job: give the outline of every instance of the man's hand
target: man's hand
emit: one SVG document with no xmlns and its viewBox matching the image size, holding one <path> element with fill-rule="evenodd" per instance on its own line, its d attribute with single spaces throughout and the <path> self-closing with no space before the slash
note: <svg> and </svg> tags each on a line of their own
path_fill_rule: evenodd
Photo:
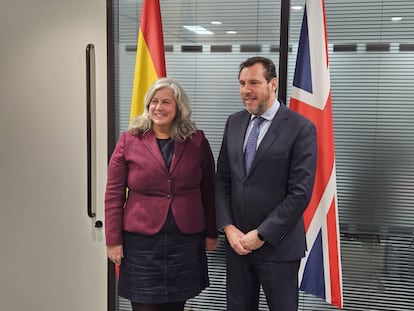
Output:
<svg viewBox="0 0 414 311">
<path fill-rule="evenodd" d="M 255 229 L 246 234 L 241 238 L 240 242 L 244 249 L 252 251 L 258 249 L 263 246 L 265 242 L 260 240 L 258 236 L 258 231 L 259 230 Z"/>
<path fill-rule="evenodd" d="M 249 254 L 253 250 L 247 249 L 241 244 L 242 237 L 243 238 L 244 237 L 244 233 L 239 230 L 236 226 L 232 225 L 226 225 L 228 226 L 224 227 L 224 231 L 226 235 L 226 237 L 230 245 L 235 252 L 240 255 L 245 255 Z"/>
</svg>

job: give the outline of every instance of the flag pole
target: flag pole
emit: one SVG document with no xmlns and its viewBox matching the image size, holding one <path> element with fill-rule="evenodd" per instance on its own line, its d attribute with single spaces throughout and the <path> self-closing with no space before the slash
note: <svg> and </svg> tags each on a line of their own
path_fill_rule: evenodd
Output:
<svg viewBox="0 0 414 311">
<path fill-rule="evenodd" d="M 287 75 L 289 44 L 289 30 L 290 8 L 291 0 L 281 0 L 280 26 L 280 33 L 279 56 L 279 66 L 278 89 L 278 99 L 285 104 L 287 103 Z"/>
</svg>

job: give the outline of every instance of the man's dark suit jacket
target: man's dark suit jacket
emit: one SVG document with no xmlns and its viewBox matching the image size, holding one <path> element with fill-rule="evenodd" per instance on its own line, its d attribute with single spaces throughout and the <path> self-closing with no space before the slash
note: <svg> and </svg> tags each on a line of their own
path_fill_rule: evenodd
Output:
<svg viewBox="0 0 414 311">
<path fill-rule="evenodd" d="M 179 230 L 186 234 L 198 233 L 205 231 L 207 237 L 213 238 L 217 237 L 214 188 L 215 170 L 214 158 L 209 144 L 203 132 L 199 130 L 184 142 L 175 141 L 170 171 L 167 170 L 164 160 L 153 131 L 152 130 L 142 135 L 134 135 L 129 132 L 122 133 L 112 155 L 108 170 L 108 178 L 105 197 L 105 211 L 106 245 L 122 244 L 122 230 L 150 235 L 155 234 L 160 231 L 166 219 L 170 207 Z M 128 188 L 128 197 L 126 200 L 126 188 Z"/>
<path fill-rule="evenodd" d="M 317 158 L 317 152 L 316 129 L 312 122 L 281 104 L 279 109 L 258 148 L 249 175 L 246 176 L 245 170 L 243 146 L 245 135 L 251 116 L 246 110 L 241 111 L 230 116 L 226 123 L 223 140 L 218 162 L 216 185 L 217 228 L 221 229 L 228 224 L 233 224 L 245 233 L 257 228 L 267 243 L 255 252 L 260 253 L 266 258 L 277 260 L 296 260 L 304 256 L 306 244 L 304 224 L 302 215 L 310 200 L 313 188 Z"/>
</svg>

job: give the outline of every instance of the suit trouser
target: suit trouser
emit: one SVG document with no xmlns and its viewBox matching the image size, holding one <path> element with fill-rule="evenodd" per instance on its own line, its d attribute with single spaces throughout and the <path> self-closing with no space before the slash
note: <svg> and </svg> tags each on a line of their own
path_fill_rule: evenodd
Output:
<svg viewBox="0 0 414 311">
<path fill-rule="evenodd" d="M 278 261 L 270 260 L 257 256 L 254 252 L 248 255 L 240 256 L 232 250 L 227 242 L 227 284 L 226 288 L 227 294 L 227 311 L 257 311 L 258 307 L 260 290 L 260 285 L 262 285 L 270 311 L 297 311 L 298 305 L 298 273 L 300 260 L 294 261 Z"/>
</svg>

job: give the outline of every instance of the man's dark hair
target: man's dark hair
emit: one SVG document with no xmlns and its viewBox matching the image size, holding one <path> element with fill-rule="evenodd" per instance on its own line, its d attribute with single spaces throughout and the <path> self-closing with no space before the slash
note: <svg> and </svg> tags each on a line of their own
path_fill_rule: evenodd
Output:
<svg viewBox="0 0 414 311">
<path fill-rule="evenodd" d="M 264 71 L 265 78 L 269 83 L 272 79 L 277 77 L 276 72 L 276 67 L 272 60 L 269 59 L 264 57 L 258 56 L 253 57 L 249 58 L 240 64 L 238 78 L 240 78 L 240 74 L 243 69 L 247 67 L 251 67 L 257 63 L 261 63 L 263 65 L 265 72 Z"/>
</svg>

